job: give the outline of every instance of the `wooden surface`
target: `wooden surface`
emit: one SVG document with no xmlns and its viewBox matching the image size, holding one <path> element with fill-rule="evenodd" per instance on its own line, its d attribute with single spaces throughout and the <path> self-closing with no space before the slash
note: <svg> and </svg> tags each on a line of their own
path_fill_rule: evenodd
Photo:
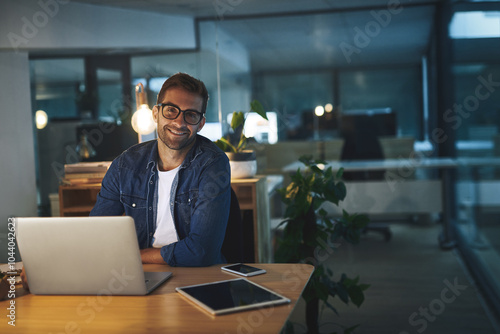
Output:
<svg viewBox="0 0 500 334">
<path fill-rule="evenodd" d="M 241 277 L 220 270 L 221 265 L 201 268 L 176 268 L 163 265 L 144 265 L 145 271 L 172 271 L 174 276 L 148 296 L 43 296 L 27 294 L 21 287 L 17 287 L 15 303 L 16 327 L 7 325 L 6 309 L 10 304 L 9 300 L 0 301 L 1 316 L 0 333 L 156 333 L 279 333 L 294 307 L 311 275 L 313 267 L 305 264 L 259 264 L 255 266 L 268 270 L 266 274 L 248 278 L 250 280 L 279 293 L 291 299 L 291 303 L 282 305 L 217 316 L 212 316 L 199 308 L 175 291 L 175 287 Z"/>
<path fill-rule="evenodd" d="M 88 216 L 94 205 L 97 199 L 97 195 L 101 189 L 101 184 L 82 184 L 80 185 L 63 185 L 59 186 L 59 202 L 60 216 Z"/>
</svg>

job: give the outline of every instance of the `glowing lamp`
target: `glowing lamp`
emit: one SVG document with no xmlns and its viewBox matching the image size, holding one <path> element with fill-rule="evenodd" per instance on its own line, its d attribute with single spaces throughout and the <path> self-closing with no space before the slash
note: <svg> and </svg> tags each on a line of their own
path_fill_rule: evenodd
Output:
<svg viewBox="0 0 500 334">
<path fill-rule="evenodd" d="M 324 115 L 325 110 L 323 106 L 317 106 L 315 109 L 315 115 L 319 117 L 323 115 Z"/>
<path fill-rule="evenodd" d="M 41 110 L 37 110 L 35 114 L 35 122 L 37 129 L 44 129 L 48 122 L 48 117 L 45 111 Z"/>
<path fill-rule="evenodd" d="M 139 143 L 141 140 L 141 135 L 146 135 L 152 133 L 156 128 L 156 124 L 153 119 L 152 112 L 148 105 L 147 101 L 147 97 L 143 87 L 142 83 L 137 84 L 135 89 L 136 95 L 136 102 L 137 110 L 132 116 L 131 122 L 134 130 L 138 133 L 139 137 Z"/>
</svg>

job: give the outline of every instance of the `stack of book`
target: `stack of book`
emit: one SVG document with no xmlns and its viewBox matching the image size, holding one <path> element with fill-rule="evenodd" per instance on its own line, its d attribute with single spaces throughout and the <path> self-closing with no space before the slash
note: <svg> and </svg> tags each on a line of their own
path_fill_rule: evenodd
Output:
<svg viewBox="0 0 500 334">
<path fill-rule="evenodd" d="M 64 170 L 65 174 L 62 180 L 63 184 L 71 185 L 80 184 L 90 184 L 101 183 L 104 176 L 112 161 L 102 161 L 100 162 L 83 162 L 72 164 L 64 164 Z"/>
</svg>

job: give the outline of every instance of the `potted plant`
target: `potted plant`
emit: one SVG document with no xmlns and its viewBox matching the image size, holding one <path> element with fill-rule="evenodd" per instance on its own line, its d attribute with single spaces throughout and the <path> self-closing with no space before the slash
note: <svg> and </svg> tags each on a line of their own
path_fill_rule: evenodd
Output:
<svg viewBox="0 0 500 334">
<path fill-rule="evenodd" d="M 319 333 L 319 309 L 320 303 L 337 313 L 328 298 L 337 296 L 346 304 L 350 302 L 359 307 L 364 301 L 364 292 L 369 285 L 359 283 L 359 277 L 349 279 L 344 273 L 336 283 L 333 279 L 333 272 L 317 259 L 318 250 L 324 250 L 331 251 L 328 241 L 343 239 L 350 243 L 358 243 L 363 229 L 370 222 L 366 215 L 355 214 L 351 215 L 344 211 L 342 217 L 336 221 L 328 217 L 326 211 L 320 207 L 324 202 L 331 202 L 337 205 L 346 197 L 346 187 L 341 180 L 343 169 L 334 174 L 331 167 L 324 169 L 324 161 L 319 160 L 313 161 L 311 157 L 302 157 L 298 159 L 307 166 L 304 171 L 298 170 L 291 178 L 291 183 L 285 188 L 278 190 L 286 207 L 283 220 L 279 225 L 285 225 L 281 235 L 277 239 L 277 248 L 275 254 L 275 262 L 292 263 L 300 262 L 312 264 L 316 267 L 303 294 L 306 304 L 306 324 L 308 328 L 308 333 Z M 348 333 L 358 326 L 345 329 L 344 333 Z"/>
<path fill-rule="evenodd" d="M 242 111 L 233 111 L 230 127 L 232 132 L 221 138 L 214 143 L 225 152 L 230 160 L 231 174 L 231 178 L 245 178 L 254 176 L 257 170 L 256 153 L 252 150 L 247 150 L 248 138 L 244 135 L 245 113 Z M 250 108 L 249 112 L 255 112 L 266 120 L 267 120 L 267 115 L 261 103 L 254 99 L 250 104 Z"/>
</svg>

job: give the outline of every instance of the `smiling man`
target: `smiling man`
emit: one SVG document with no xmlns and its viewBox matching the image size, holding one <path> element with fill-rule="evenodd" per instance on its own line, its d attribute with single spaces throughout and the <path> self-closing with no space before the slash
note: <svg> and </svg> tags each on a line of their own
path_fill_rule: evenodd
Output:
<svg viewBox="0 0 500 334">
<path fill-rule="evenodd" d="M 197 134 L 205 125 L 205 115 L 208 99 L 208 92 L 203 82 L 184 73 L 177 73 L 165 81 L 158 95 L 157 102 L 153 109 L 153 117 L 157 125 L 158 139 L 132 146 L 113 161 L 103 180 L 101 190 L 97 197 L 97 201 L 90 215 L 99 216 L 120 215 L 125 214 L 134 218 L 143 263 L 166 263 L 172 266 L 204 266 L 226 262 L 220 251 L 225 234 L 230 204 L 230 170 L 227 156 L 208 139 Z"/>
</svg>

